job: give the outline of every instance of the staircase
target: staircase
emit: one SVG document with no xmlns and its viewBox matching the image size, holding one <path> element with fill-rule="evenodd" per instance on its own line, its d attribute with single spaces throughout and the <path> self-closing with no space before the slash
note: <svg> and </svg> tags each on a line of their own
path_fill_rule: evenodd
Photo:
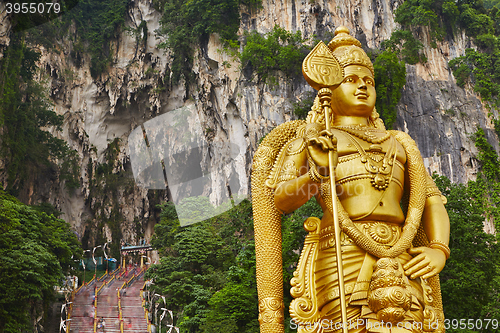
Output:
<svg viewBox="0 0 500 333">
<path fill-rule="evenodd" d="M 94 308 L 92 304 L 94 292 L 94 286 L 84 286 L 75 296 L 73 300 L 70 325 L 70 331 L 76 333 L 93 333 L 93 320 L 92 316 L 94 312 Z"/>
<path fill-rule="evenodd" d="M 120 333 L 119 302 L 121 305 L 123 324 L 123 333 L 148 333 L 148 323 L 146 319 L 141 297 L 140 290 L 144 284 L 143 274 L 134 279 L 129 280 L 128 286 L 124 288 L 121 294 L 121 302 L 118 301 L 118 296 L 119 288 L 127 281 L 126 276 L 132 278 L 136 270 L 121 275 L 117 273 L 115 276 L 108 276 L 99 281 L 94 282 L 81 288 L 73 299 L 69 332 L 74 333 L 94 333 L 94 310 L 96 319 L 104 319 L 106 333 Z M 98 290 L 96 304 L 95 308 L 93 302 L 95 289 Z"/>
<path fill-rule="evenodd" d="M 116 333 L 120 332 L 120 326 L 119 315 L 118 302 L 117 289 L 119 288 L 119 284 L 115 282 L 113 278 L 107 278 L 105 283 L 101 288 L 97 298 L 96 318 L 100 318 L 104 319 L 105 325 L 105 332 L 112 332 Z M 108 282 L 111 280 L 111 283 Z"/>
<path fill-rule="evenodd" d="M 121 302 L 123 319 L 124 321 L 124 333 L 147 333 L 148 326 L 148 322 L 145 318 L 145 314 L 144 309 L 142 306 L 142 300 L 140 294 L 140 290 L 144 284 L 144 280 L 142 276 L 136 280 L 127 287 L 125 294 L 122 294 Z"/>
</svg>

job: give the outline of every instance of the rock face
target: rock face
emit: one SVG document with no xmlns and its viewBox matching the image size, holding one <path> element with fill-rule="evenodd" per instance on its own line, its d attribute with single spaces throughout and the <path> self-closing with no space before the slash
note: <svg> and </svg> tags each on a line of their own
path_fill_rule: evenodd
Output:
<svg viewBox="0 0 500 333">
<path fill-rule="evenodd" d="M 469 138 L 480 127 L 484 129 L 489 141 L 499 153 L 498 138 L 495 133 L 493 125 L 488 116 L 489 111 L 470 87 L 464 89 L 457 86 L 451 71 L 447 65 L 450 60 L 463 54 L 465 49 L 472 46 L 467 44 L 466 36 L 461 35 L 454 40 L 438 43 L 437 49 L 426 48 L 425 52 L 429 62 L 423 65 L 407 66 L 407 82 L 404 88 L 401 100 L 398 106 L 398 114 L 396 128 L 410 134 L 417 142 L 425 163 L 431 173 L 436 172 L 441 175 L 445 175 L 453 181 L 464 183 L 475 178 L 479 166 L 474 156 L 478 153 L 473 141 Z M 428 33 L 423 39 L 428 40 Z"/>
<path fill-rule="evenodd" d="M 134 243 L 140 237 L 150 238 L 158 213 L 154 205 L 173 197 L 169 190 L 148 190 L 134 182 L 128 145 L 129 135 L 148 121 L 173 110 L 188 106 L 197 112 L 200 132 L 207 149 L 197 159 L 201 167 L 217 171 L 211 173 L 210 181 L 200 192 L 217 204 L 226 193 L 248 196 L 250 167 L 259 139 L 277 125 L 292 118 L 293 103 L 303 99 L 313 91 L 302 78 L 291 82 L 281 77 L 277 88 L 249 81 L 233 58 L 221 51 L 222 45 L 216 35 L 211 36 L 206 47 L 195 50 L 196 84 L 162 85 L 163 78 L 170 74 L 171 54 L 155 47 L 161 41 L 155 34 L 162 15 L 153 8 L 152 0 L 132 0 L 127 15 L 126 26 L 136 29 L 144 20 L 149 35 L 138 38 L 124 31 L 114 43 L 115 63 L 99 79 L 93 79 L 90 74 L 90 59 L 84 57 L 81 67 L 75 66 L 68 54 L 74 47 L 69 39 L 62 41 L 60 51 L 39 49 L 42 54 L 40 68 L 45 69 L 39 79 L 48 79 L 51 97 L 57 113 L 64 116 L 64 131 L 57 134 L 78 151 L 81 168 L 81 187 L 71 194 L 56 180 L 44 189 L 35 189 L 28 200 L 31 204 L 46 199 L 64 212 L 63 216 L 81 236 L 87 235 L 91 240 L 97 237 L 96 228 L 109 240 L 119 237 Z M 456 39 L 443 42 L 435 49 L 424 49 L 429 62 L 424 65 L 407 66 L 407 81 L 398 110 L 396 128 L 407 132 L 416 140 L 429 169 L 445 175 L 458 183 L 474 179 L 477 168 L 474 144 L 469 138 L 478 125 L 486 130 L 490 142 L 498 149 L 498 139 L 494 133 L 485 108 L 472 90 L 458 87 L 447 65 L 449 60 L 464 53 L 467 41 L 463 35 Z M 277 24 L 290 31 L 301 31 L 304 38 L 331 38 L 336 27 L 345 24 L 368 48 L 377 48 L 397 27 L 392 15 L 399 2 L 392 0 L 347 0 L 335 1 L 263 0 L 261 9 L 252 11 L 242 8 L 240 32 L 254 29 L 261 33 L 269 32 Z M 231 164 L 224 162 L 215 152 L 220 145 L 229 143 L 237 146 Z M 0 44 L 8 45 L 7 24 L 0 28 Z M 108 224 L 101 221 L 119 221 L 119 232 Z M 103 172 L 104 164 L 112 166 L 112 172 Z M 169 159 L 174 161 L 176 152 L 173 148 Z"/>
</svg>

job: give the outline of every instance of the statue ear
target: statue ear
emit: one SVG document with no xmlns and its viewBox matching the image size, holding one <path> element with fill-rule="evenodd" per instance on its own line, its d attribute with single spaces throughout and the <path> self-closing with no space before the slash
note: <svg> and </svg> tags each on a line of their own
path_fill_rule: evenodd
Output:
<svg viewBox="0 0 500 333">
<path fill-rule="evenodd" d="M 369 119 L 373 126 L 378 129 L 387 130 L 383 121 L 379 116 L 378 111 L 377 113 L 375 106 L 374 108 L 371 115 L 370 115 Z"/>
</svg>

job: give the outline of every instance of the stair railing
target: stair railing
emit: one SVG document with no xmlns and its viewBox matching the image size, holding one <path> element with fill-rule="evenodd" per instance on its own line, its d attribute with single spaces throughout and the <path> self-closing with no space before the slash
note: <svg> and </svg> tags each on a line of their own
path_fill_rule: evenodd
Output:
<svg viewBox="0 0 500 333">
<path fill-rule="evenodd" d="M 150 280 L 146 281 L 140 291 L 141 301 L 142 299 L 141 303 L 145 313 L 145 318 L 148 324 L 147 328 L 147 332 L 150 333 L 151 333 L 151 323 L 149 319 L 149 312 L 146 305 L 146 301 L 143 294 L 146 287 L 146 283 Z"/>
<path fill-rule="evenodd" d="M 98 303 L 97 290 L 96 293 L 94 295 L 94 315 L 93 332 L 96 333 L 97 331 L 97 316 L 98 318 L 97 311 L 97 301 Z"/>
<path fill-rule="evenodd" d="M 120 333 L 123 333 L 123 314 L 121 304 L 121 299 L 122 289 L 126 287 L 128 287 L 145 272 L 145 269 L 141 269 L 137 274 L 134 273 L 130 278 L 130 279 L 124 282 L 118 290 L 117 292 L 118 300 L 119 315 L 120 325 Z M 149 322 L 148 324 L 148 332 L 150 332 Z M 121 277 L 125 271 L 118 275 Z M 137 269 L 134 269 L 129 272 L 133 272 Z M 141 297 L 142 295 L 142 289 L 141 291 Z"/>
<path fill-rule="evenodd" d="M 126 284 L 128 282 L 124 282 L 117 292 L 118 302 L 119 315 L 120 327 L 120 333 L 123 333 L 123 314 L 121 304 L 121 292 L 123 288 Z"/>
<path fill-rule="evenodd" d="M 69 309 L 68 309 L 66 322 L 67 322 L 66 328 L 66 332 L 69 333 L 70 331 L 71 321 L 71 317 L 73 306 L 73 304 L 75 296 L 82 286 L 80 286 L 77 290 L 77 291 L 74 290 L 71 292 Z"/>
<path fill-rule="evenodd" d="M 102 275 L 102 276 L 97 279 L 98 282 L 100 282 L 108 277 L 108 272 L 106 272 L 106 273 Z"/>
</svg>

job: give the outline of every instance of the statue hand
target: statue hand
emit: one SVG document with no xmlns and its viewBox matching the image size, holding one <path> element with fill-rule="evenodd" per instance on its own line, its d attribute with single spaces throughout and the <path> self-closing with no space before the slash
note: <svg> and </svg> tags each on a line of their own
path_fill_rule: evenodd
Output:
<svg viewBox="0 0 500 333">
<path fill-rule="evenodd" d="M 437 249 L 433 249 L 428 247 L 418 247 L 416 248 L 412 248 L 408 250 L 408 253 L 416 256 L 403 266 L 406 275 L 413 279 L 420 277 L 423 279 L 427 279 L 437 274 L 444 268 L 446 260 L 445 254 L 441 251 Z"/>
<path fill-rule="evenodd" d="M 319 133 L 319 136 L 309 138 L 306 142 L 309 154 L 310 155 L 318 170 L 322 175 L 327 176 L 329 172 L 328 171 L 328 152 L 332 150 L 336 151 L 337 139 L 330 130 L 324 130 Z"/>
</svg>

